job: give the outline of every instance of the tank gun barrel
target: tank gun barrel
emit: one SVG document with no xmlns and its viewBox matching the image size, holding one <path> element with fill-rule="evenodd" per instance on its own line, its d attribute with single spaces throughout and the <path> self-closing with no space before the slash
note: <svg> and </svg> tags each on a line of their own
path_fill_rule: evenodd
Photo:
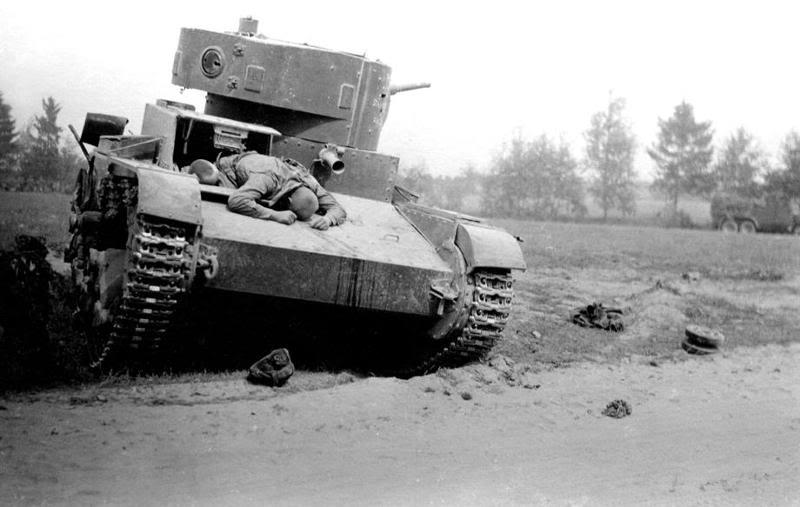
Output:
<svg viewBox="0 0 800 507">
<path fill-rule="evenodd" d="M 430 87 L 432 83 L 424 82 L 419 83 L 415 83 L 399 85 L 391 85 L 389 91 L 390 95 L 394 95 L 397 93 Z"/>
</svg>

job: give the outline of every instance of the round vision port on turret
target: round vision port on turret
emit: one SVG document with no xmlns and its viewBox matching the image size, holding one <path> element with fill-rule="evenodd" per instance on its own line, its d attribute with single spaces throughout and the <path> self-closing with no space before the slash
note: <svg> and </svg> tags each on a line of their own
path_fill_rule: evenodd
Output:
<svg viewBox="0 0 800 507">
<path fill-rule="evenodd" d="M 215 47 L 211 47 L 205 50 L 201 58 L 201 68 L 203 73 L 208 77 L 213 78 L 219 76 L 223 71 L 225 64 L 225 58 L 220 48 Z"/>
</svg>

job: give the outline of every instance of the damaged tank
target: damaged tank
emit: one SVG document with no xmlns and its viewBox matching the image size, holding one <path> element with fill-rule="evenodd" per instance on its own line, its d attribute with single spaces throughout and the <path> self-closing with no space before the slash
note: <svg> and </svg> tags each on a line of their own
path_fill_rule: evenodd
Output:
<svg viewBox="0 0 800 507">
<path fill-rule="evenodd" d="M 173 342 L 190 309 L 208 298 L 265 298 L 286 305 L 311 304 L 366 327 L 391 325 L 405 328 L 384 372 L 407 376 L 480 359 L 492 348 L 509 320 L 513 296 L 513 272 L 527 268 L 516 238 L 478 218 L 419 204 L 414 194 L 394 184 L 399 158 L 376 151 L 393 94 L 429 85 L 392 85 L 390 66 L 364 56 L 269 39 L 257 33 L 257 21 L 244 17 L 235 33 L 182 28 L 171 71 L 173 85 L 206 92 L 204 112 L 190 105 L 162 99 L 146 105 L 140 135 L 125 135 L 126 118 L 89 112 L 79 139 L 90 165 L 78 176 L 70 224 L 72 236 L 67 258 L 73 265 L 73 279 L 80 295 L 78 313 L 93 345 L 94 367 L 156 365 Z M 300 221 L 288 226 L 232 213 L 225 207 L 230 189 L 200 183 L 197 178 L 180 170 L 198 159 L 215 160 L 221 155 L 247 151 L 296 160 L 306 166 L 347 211 L 346 223 L 321 232 Z M 382 340 L 383 333 L 373 333 L 371 340 Z M 96 147 L 91 155 L 84 145 Z"/>
</svg>

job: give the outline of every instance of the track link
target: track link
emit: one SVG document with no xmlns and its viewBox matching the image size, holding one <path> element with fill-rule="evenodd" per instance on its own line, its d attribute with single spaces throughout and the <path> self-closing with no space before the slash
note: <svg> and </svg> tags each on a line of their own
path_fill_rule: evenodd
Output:
<svg viewBox="0 0 800 507">
<path fill-rule="evenodd" d="M 126 363 L 144 363 L 152 353 L 161 347 L 174 319 L 175 313 L 185 300 L 192 279 L 195 244 L 194 226 L 171 223 L 145 215 L 139 214 L 134 217 L 130 226 L 121 300 L 116 310 L 102 351 L 92 366 L 99 369 L 115 362 L 123 354 L 127 354 Z"/>
<path fill-rule="evenodd" d="M 416 366 L 400 372 L 400 376 L 410 376 L 428 373 L 440 367 L 457 367 L 483 358 L 500 338 L 509 318 L 513 299 L 513 279 L 510 273 L 499 273 L 490 271 L 476 270 L 468 278 L 468 286 L 472 292 L 466 325 L 461 329 L 455 331 L 449 338 L 444 338 L 445 344 L 436 352 L 429 356 Z"/>
</svg>

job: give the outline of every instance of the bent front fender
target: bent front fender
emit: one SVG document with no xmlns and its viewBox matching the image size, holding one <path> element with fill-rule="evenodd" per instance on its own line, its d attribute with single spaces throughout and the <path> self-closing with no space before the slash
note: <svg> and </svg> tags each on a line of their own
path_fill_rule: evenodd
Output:
<svg viewBox="0 0 800 507">
<path fill-rule="evenodd" d="M 518 240 L 504 230 L 462 223 L 458 224 L 455 243 L 463 253 L 470 271 L 476 268 L 493 268 L 526 270 L 526 265 Z"/>
</svg>

